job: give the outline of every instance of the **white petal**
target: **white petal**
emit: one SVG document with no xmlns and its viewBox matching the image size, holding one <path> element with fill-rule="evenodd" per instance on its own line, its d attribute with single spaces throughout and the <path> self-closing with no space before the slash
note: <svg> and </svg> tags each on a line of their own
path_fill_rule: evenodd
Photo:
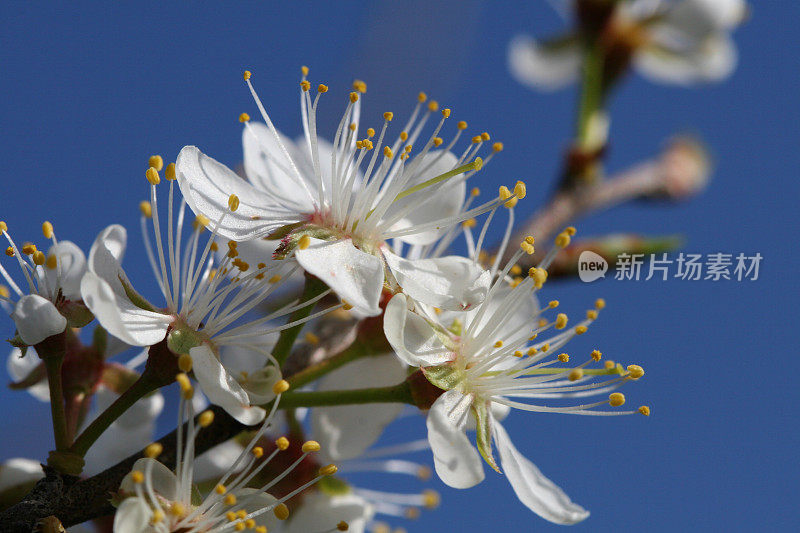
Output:
<svg viewBox="0 0 800 533">
<path fill-rule="evenodd" d="M 150 524 L 153 512 L 145 501 L 136 497 L 131 497 L 123 501 L 115 512 L 113 528 L 114 533 L 147 533 L 154 531 Z"/>
<path fill-rule="evenodd" d="M 332 496 L 316 491 L 306 496 L 301 507 L 294 513 L 288 525 L 287 533 L 303 533 L 328 531 L 341 521 L 347 522 L 349 526 L 348 533 L 363 533 L 367 524 L 371 521 L 374 515 L 374 510 L 371 504 L 359 496 L 351 494 Z"/>
<path fill-rule="evenodd" d="M 472 260 L 464 257 L 451 256 L 427 259 L 408 260 L 393 253 L 384 246 L 383 251 L 385 260 L 403 291 L 413 299 L 429 305 L 455 311 L 467 310 L 481 303 L 485 298 L 491 283 L 491 275 Z"/>
<path fill-rule="evenodd" d="M 217 233 L 223 237 L 239 241 L 265 236 L 282 225 L 275 221 L 290 217 L 297 221 L 297 214 L 276 205 L 270 195 L 255 188 L 219 162 L 203 154 L 195 146 L 186 146 L 181 150 L 176 163 L 176 172 L 178 183 L 187 202 L 196 214 L 203 214 L 211 220 L 211 230 L 222 220 Z M 236 194 L 240 200 L 239 208 L 233 213 L 228 207 L 228 201 L 231 194 Z"/>
<path fill-rule="evenodd" d="M 177 478 L 173 472 L 163 464 L 154 459 L 145 457 L 137 460 L 130 471 L 139 471 L 145 474 L 150 470 L 150 478 L 153 490 L 165 498 L 173 501 L 178 499 L 178 487 L 179 483 Z M 120 485 L 120 491 L 124 494 L 135 494 L 135 484 L 132 479 L 130 472 L 123 479 Z"/>
<path fill-rule="evenodd" d="M 541 517 L 558 524 L 574 524 L 583 520 L 589 516 L 589 512 L 571 501 L 567 495 L 557 486 L 540 472 L 538 468 L 520 453 L 513 445 L 507 433 L 500 423 L 495 421 L 493 425 L 494 435 L 502 467 L 520 501 Z"/>
<path fill-rule="evenodd" d="M 324 241 L 312 238 L 309 248 L 296 251 L 297 262 L 308 272 L 318 277 L 352 306 L 368 316 L 380 315 L 381 311 L 378 305 L 384 282 L 384 272 L 380 258 L 357 249 L 349 239 L 334 241 Z"/>
<path fill-rule="evenodd" d="M 388 219 L 394 214 L 413 206 L 416 206 L 390 228 L 393 231 L 419 226 L 451 217 L 459 213 L 464 200 L 466 189 L 466 183 L 459 175 L 393 202 L 383 218 Z M 410 188 L 454 169 L 458 163 L 457 157 L 449 152 L 433 151 L 426 154 L 422 160 L 417 175 L 411 178 L 405 188 Z M 449 226 L 438 230 L 435 229 L 398 238 L 410 244 L 426 245 L 434 242 L 444 233 L 450 230 Z"/>
<path fill-rule="evenodd" d="M 362 405 L 316 408 L 311 411 L 312 434 L 321 442 L 323 451 L 329 460 L 343 460 L 358 457 L 378 439 L 387 425 L 398 416 L 403 409 L 402 404 L 372 404 Z M 358 359 L 332 372 L 320 380 L 317 390 L 347 390 L 366 386 L 375 387 L 394 385 L 404 380 L 406 376 L 406 367 L 392 354 Z"/>
<path fill-rule="evenodd" d="M 446 392 L 435 401 L 427 416 L 428 439 L 433 453 L 436 472 L 444 483 L 455 488 L 469 488 L 481 482 L 484 478 L 482 460 L 476 449 L 470 442 L 465 433 L 465 426 L 469 408 L 471 404 L 469 398 L 454 389 Z"/>
<path fill-rule="evenodd" d="M 86 455 L 83 473 L 87 476 L 91 476 L 103 471 L 140 450 L 143 444 L 153 440 L 155 429 L 155 422 L 144 423 L 128 427 L 124 426 L 117 421 L 111 424 L 107 430 L 103 433 L 92 446 L 91 452 Z"/>
<path fill-rule="evenodd" d="M 106 281 L 90 271 L 85 274 L 81 284 L 81 291 L 84 303 L 92 312 L 103 327 L 114 336 L 131 345 L 138 346 L 149 346 L 157 343 L 164 339 L 168 327 L 172 320 L 171 316 L 138 308 L 125 296 L 118 295 Z"/>
<path fill-rule="evenodd" d="M 14 458 L 4 461 L 0 466 L 0 492 L 12 487 L 26 483 L 36 481 L 44 477 L 41 464 L 37 461 L 25 458 Z"/>
<path fill-rule="evenodd" d="M 141 425 L 151 424 L 159 415 L 163 409 L 164 403 L 163 395 L 157 391 L 148 395 L 135 403 L 117 419 L 115 423 L 125 428 L 134 428 Z M 104 387 L 100 387 L 95 394 L 96 400 L 96 404 L 95 409 L 98 413 L 103 411 L 113 403 L 120 396 Z"/>
<path fill-rule="evenodd" d="M 25 295 L 17 302 L 11 315 L 20 336 L 27 345 L 35 345 L 49 337 L 63 332 L 68 324 L 66 318 L 60 314 L 52 302 L 38 295 Z"/>
<path fill-rule="evenodd" d="M 190 355 L 192 359 L 194 375 L 200 384 L 204 393 L 212 404 L 219 405 L 234 418 L 241 423 L 249 426 L 261 422 L 267 414 L 261 407 L 251 405 L 247 392 L 239 384 L 225 369 L 209 347 L 206 344 L 190 349 Z"/>
<path fill-rule="evenodd" d="M 736 67 L 738 54 L 735 45 L 731 39 L 724 35 L 717 35 L 686 51 L 677 51 L 662 47 L 653 46 L 645 49 L 635 57 L 635 64 L 640 73 L 655 82 L 683 85 L 690 85 L 699 83 L 719 81 L 729 77 Z"/>
<path fill-rule="evenodd" d="M 209 480 L 216 480 L 226 474 L 236 460 L 243 449 L 242 445 L 237 442 L 236 439 L 231 439 L 216 446 L 205 452 L 194 460 L 193 474 L 196 481 L 201 482 Z"/>
<path fill-rule="evenodd" d="M 13 348 L 10 353 L 8 358 L 6 367 L 9 375 L 13 381 L 19 381 L 28 376 L 30 372 L 42 363 L 33 347 L 29 347 L 24 358 L 22 354 L 21 350 L 17 348 Z M 49 402 L 50 398 L 49 392 L 49 388 L 46 378 L 25 390 L 37 399 L 44 402 Z"/>
<path fill-rule="evenodd" d="M 581 63 L 580 50 L 577 42 L 567 41 L 557 44 L 549 45 L 540 43 L 527 36 L 516 36 L 509 45 L 508 58 L 509 67 L 512 74 L 519 82 L 537 89 L 550 91 L 562 88 L 575 82 L 578 76 Z"/>
<path fill-rule="evenodd" d="M 387 340 L 400 358 L 407 364 L 414 367 L 435 366 L 452 360 L 455 356 L 443 344 L 427 321 L 415 313 L 407 309 L 407 300 L 404 294 L 397 294 L 390 301 L 386 308 L 384 319 L 384 332 Z"/>
<path fill-rule="evenodd" d="M 96 238 L 90 250 L 89 259 L 91 265 L 94 261 L 94 256 L 98 247 L 104 247 L 120 264 L 123 260 L 127 243 L 127 230 L 122 226 L 115 223 L 104 228 Z"/>
<path fill-rule="evenodd" d="M 69 300 L 75 300 L 80 299 L 80 281 L 87 268 L 85 256 L 80 248 L 72 242 L 68 241 L 60 241 L 48 249 L 48 256 L 54 256 L 57 258 L 58 268 L 53 269 L 45 268 L 45 272 L 49 287 L 55 287 L 58 281 L 58 273 L 61 272 L 60 285 L 63 295 Z"/>
<path fill-rule="evenodd" d="M 473 321 L 477 315 L 478 309 L 470 310 L 463 318 L 465 324 L 475 328 L 475 336 L 479 335 L 486 326 L 490 327 L 493 331 L 492 335 L 493 340 L 500 339 L 508 342 L 512 336 L 518 336 L 526 331 L 522 328 L 532 328 L 532 319 L 539 311 L 538 299 L 533 294 L 520 300 L 516 299 L 516 304 L 513 309 L 509 307 L 512 296 L 520 294 L 510 287 L 497 287 L 482 305 L 483 311 L 478 325 L 472 326 Z M 438 319 L 446 321 L 449 317 L 443 313 Z"/>
</svg>

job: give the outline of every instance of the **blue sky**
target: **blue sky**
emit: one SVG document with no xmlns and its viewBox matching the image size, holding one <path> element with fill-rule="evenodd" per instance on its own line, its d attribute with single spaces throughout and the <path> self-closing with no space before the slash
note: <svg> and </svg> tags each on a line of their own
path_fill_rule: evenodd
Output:
<svg viewBox="0 0 800 533">
<path fill-rule="evenodd" d="M 643 364 L 648 376 L 625 391 L 633 405 L 650 404 L 653 416 L 606 418 L 513 414 L 507 426 L 518 447 L 577 501 L 592 511 L 592 518 L 575 529 L 586 531 L 784 529 L 800 517 L 790 498 L 797 487 L 796 371 L 796 259 L 798 179 L 798 57 L 789 21 L 798 19 L 800 7 L 788 2 L 758 2 L 749 21 L 735 35 L 740 51 L 740 67 L 726 83 L 689 90 L 655 85 L 633 76 L 613 98 L 609 170 L 614 172 L 651 155 L 675 132 L 690 132 L 702 137 L 712 150 L 717 168 L 708 191 L 681 205 L 632 205 L 582 221 L 581 235 L 627 232 L 685 235 L 687 252 L 761 253 L 764 258 L 758 281 L 606 281 L 551 284 L 546 296 L 577 312 L 600 295 L 610 303 L 600 320 L 570 350 L 599 348 L 612 359 Z M 140 4 L 133 8 L 100 3 L 65 8 L 36 3 L 0 6 L 5 29 L 0 36 L 3 214 L 17 239 L 38 238 L 42 219 L 52 220 L 59 235 L 87 248 L 100 228 L 115 221 L 130 227 L 132 249 L 138 247 L 138 201 L 148 194 L 143 174 L 148 155 L 159 152 L 172 161 L 182 146 L 192 143 L 232 167 L 241 159 L 239 112 L 257 113 L 240 75 L 249 69 L 277 127 L 290 134 L 300 134 L 297 86 L 300 65 L 310 65 L 312 80 L 332 87 L 321 111 L 322 130 L 334 128 L 353 77 L 369 82 L 363 116 L 377 118 L 385 109 L 406 114 L 419 90 L 425 90 L 461 118 L 505 143 L 505 150 L 480 178 L 487 189 L 522 178 L 528 182 L 527 209 L 533 210 L 547 197 L 573 125 L 574 91 L 537 94 L 513 82 L 505 67 L 505 45 L 515 33 L 551 34 L 560 22 L 546 3 L 426 2 L 414 0 L 398 5 L 339 2 L 284 6 L 257 4 Z M 413 531 L 447 531 L 456 523 L 462 531 L 516 531 L 556 529 L 524 510 L 502 476 L 487 473 L 487 482 L 467 492 L 432 484 L 443 493 L 443 506 L 420 522 L 401 524 Z M 42 460 L 51 446 L 48 408 L 25 395 L 2 389 L 0 399 L 6 412 L 0 445 L 0 460 L 25 452 Z M 148 279 L 144 254 L 130 250 L 125 263 L 135 281 Z M 399 440 L 423 436 L 422 419 L 405 420 L 391 435 Z M 8 338 L 14 330 L 10 320 L 0 323 L 0 334 Z"/>
</svg>

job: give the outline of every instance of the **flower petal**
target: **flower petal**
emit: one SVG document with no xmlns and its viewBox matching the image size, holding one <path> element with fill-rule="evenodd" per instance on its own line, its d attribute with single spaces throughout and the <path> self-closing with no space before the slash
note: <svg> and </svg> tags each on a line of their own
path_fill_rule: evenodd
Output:
<svg viewBox="0 0 800 533">
<path fill-rule="evenodd" d="M 518 82 L 536 89 L 548 91 L 557 90 L 576 82 L 580 69 L 581 61 L 580 50 L 577 39 L 568 38 L 548 43 L 540 43 L 527 36 L 516 36 L 509 45 L 508 60 L 511 73 Z"/>
<path fill-rule="evenodd" d="M 177 478 L 173 472 L 163 464 L 155 459 L 145 457 L 137 460 L 132 467 L 131 472 L 125 476 L 120 484 L 119 490 L 124 495 L 135 494 L 136 490 L 131 474 L 134 470 L 147 474 L 148 470 L 153 490 L 168 500 L 175 500 L 179 497 L 178 490 L 179 483 Z"/>
<path fill-rule="evenodd" d="M 114 533 L 143 533 L 153 531 L 150 523 L 154 512 L 144 500 L 137 497 L 131 497 L 123 501 L 115 512 L 113 528 Z"/>
<path fill-rule="evenodd" d="M 312 434 L 321 442 L 323 451 L 330 460 L 352 459 L 359 456 L 379 438 L 386 426 L 398 416 L 403 409 L 402 404 L 370 404 L 362 405 L 315 408 L 311 410 L 311 420 Z M 335 370 L 320 380 L 317 390 L 344 390 L 364 387 L 364 377 L 369 375 L 369 386 L 376 387 L 393 385 L 403 380 L 406 376 L 406 365 L 402 364 L 393 353 L 379 356 L 365 358 L 354 361 L 339 369 Z"/>
<path fill-rule="evenodd" d="M 390 301 L 386 308 L 384 316 L 384 331 L 386 338 L 400 359 L 410 366 L 417 367 L 440 365 L 453 359 L 454 355 L 444 346 L 434 330 L 427 321 L 407 308 L 407 297 L 402 294 L 397 294 Z"/>
<path fill-rule="evenodd" d="M 465 424 L 471 402 L 469 398 L 454 389 L 446 392 L 435 401 L 428 414 L 426 423 L 428 431 L 428 439 L 433 453 L 436 472 L 444 483 L 455 488 L 469 488 L 481 482 L 484 478 L 483 464 L 480 456 L 465 434 Z"/>
<path fill-rule="evenodd" d="M 217 480 L 226 474 L 239 456 L 243 449 L 243 446 L 237 442 L 235 438 L 224 442 L 208 450 L 194 460 L 193 472 L 194 480 L 199 483 L 210 480 Z"/>
<path fill-rule="evenodd" d="M 225 369 L 210 348 L 206 344 L 190 349 L 194 374 L 200 385 L 203 392 L 211 403 L 221 407 L 240 423 L 250 426 L 260 422 L 266 417 L 266 412 L 260 407 L 251 405 L 248 394 L 241 386 Z"/>
<path fill-rule="evenodd" d="M 41 464 L 37 461 L 25 458 L 14 458 L 4 461 L 0 466 L 0 492 L 12 487 L 23 484 L 36 481 L 44 477 Z"/>
<path fill-rule="evenodd" d="M 378 305 L 384 282 L 384 270 L 380 258 L 357 249 L 349 238 L 335 241 L 325 241 L 312 238 L 310 246 L 302 250 L 297 248 L 296 255 L 297 261 L 307 272 L 318 277 L 352 306 L 368 316 L 380 315 L 381 310 Z"/>
<path fill-rule="evenodd" d="M 63 332 L 68 324 L 66 318 L 60 314 L 52 302 L 38 295 L 25 295 L 17 302 L 11 315 L 20 336 L 27 345 L 35 345 L 49 337 Z"/>
<path fill-rule="evenodd" d="M 293 515 L 285 533 L 303 533 L 323 531 L 328 531 L 340 521 L 344 521 L 348 523 L 350 533 L 364 533 L 367 523 L 371 522 L 374 515 L 374 510 L 371 504 L 364 499 L 354 494 L 331 496 L 318 491 L 312 491 L 304 498 L 303 504 Z"/>
<path fill-rule="evenodd" d="M 298 213 L 278 205 L 270 195 L 252 186 L 222 164 L 204 154 L 195 146 L 186 146 L 181 150 L 176 163 L 176 174 L 179 186 L 188 204 L 196 214 L 202 214 L 210 219 L 213 228 L 219 223 L 218 234 L 226 238 L 240 241 L 265 236 L 281 226 L 298 220 Z M 231 194 L 235 194 L 240 198 L 239 208 L 232 213 L 227 205 Z"/>
<path fill-rule="evenodd" d="M 734 43 L 728 36 L 720 34 L 712 37 L 695 46 L 688 50 L 674 50 L 664 47 L 653 45 L 642 50 L 635 58 L 636 67 L 641 74 L 655 82 L 688 85 L 718 81 L 725 79 L 733 72 L 736 66 L 738 54 Z"/>
<path fill-rule="evenodd" d="M 408 260 L 393 253 L 384 246 L 383 254 L 387 264 L 398 283 L 405 293 L 413 299 L 429 305 L 455 311 L 464 311 L 481 303 L 486 296 L 491 282 L 491 274 L 472 260 L 465 257 L 453 256 L 426 259 Z"/>
<path fill-rule="evenodd" d="M 577 523 L 589 517 L 589 512 L 571 501 L 567 495 L 557 486 L 540 472 L 538 468 L 520 453 L 513 445 L 507 433 L 500 423 L 495 421 L 493 426 L 495 441 L 500 458 L 502 467 L 520 501 L 531 510 L 543 518 L 552 522 L 565 525 Z"/>
<path fill-rule="evenodd" d="M 71 241 L 60 241 L 48 249 L 48 256 L 56 256 L 58 265 L 57 268 L 52 269 L 48 268 L 44 269 L 48 284 L 51 287 L 60 286 L 62 293 L 66 299 L 74 301 L 80 299 L 80 282 L 87 268 L 85 256 L 80 248 Z M 59 281 L 59 272 L 60 274 L 60 285 L 57 285 Z"/>
<path fill-rule="evenodd" d="M 145 310 L 135 306 L 127 297 L 121 296 L 113 290 L 110 284 L 91 271 L 85 274 L 81 284 L 81 291 L 84 302 L 104 328 L 110 333 L 124 342 L 136 346 L 149 346 L 157 343 L 164 339 L 169 325 L 172 321 L 172 316 Z"/>
<path fill-rule="evenodd" d="M 20 349 L 16 348 L 12 349 L 7 360 L 6 368 L 10 377 L 16 382 L 20 381 L 27 377 L 34 369 L 43 364 L 33 347 L 29 347 L 24 358 Z M 38 400 L 48 403 L 50 399 L 49 388 L 45 377 L 38 382 L 26 389 L 28 393 Z"/>
<path fill-rule="evenodd" d="M 112 466 L 140 450 L 141 450 L 143 443 L 152 442 L 155 431 L 155 420 L 133 426 L 124 426 L 118 421 L 114 422 L 101 435 L 92 446 L 92 452 L 86 455 L 83 473 L 87 476 L 92 476 Z M 96 414 L 102 411 L 97 410 Z"/>
</svg>

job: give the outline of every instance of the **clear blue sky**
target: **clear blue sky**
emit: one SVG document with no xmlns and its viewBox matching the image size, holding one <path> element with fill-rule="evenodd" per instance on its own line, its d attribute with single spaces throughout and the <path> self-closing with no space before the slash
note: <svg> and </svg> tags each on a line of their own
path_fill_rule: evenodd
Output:
<svg viewBox="0 0 800 533">
<path fill-rule="evenodd" d="M 552 285 L 547 294 L 577 312 L 600 295 L 610 303 L 600 320 L 572 350 L 599 348 L 612 359 L 643 364 L 648 376 L 625 391 L 631 403 L 652 405 L 652 417 L 591 418 L 515 413 L 506 426 L 520 449 L 592 514 L 580 531 L 784 530 L 800 519 L 793 495 L 798 487 L 797 372 L 796 344 L 798 191 L 798 52 L 794 44 L 800 7 L 791 2 L 756 2 L 751 20 L 735 34 L 742 60 L 734 76 L 726 83 L 690 90 L 654 85 L 633 76 L 614 100 L 610 170 L 620 169 L 654 153 L 665 139 L 679 130 L 698 133 L 712 148 L 717 166 L 710 188 L 698 198 L 678 206 L 635 205 L 583 221 L 578 229 L 586 236 L 619 231 L 686 235 L 688 252 L 761 253 L 764 257 L 758 282 L 601 282 Z M 256 113 L 240 73 L 249 68 L 277 126 L 291 135 L 300 133 L 297 87 L 299 65 L 310 65 L 314 82 L 327 82 L 333 95 L 322 105 L 322 124 L 332 130 L 351 79 L 367 80 L 366 117 L 388 110 L 404 114 L 420 89 L 452 108 L 455 116 L 491 133 L 507 147 L 481 178 L 489 189 L 521 178 L 528 182 L 530 210 L 546 198 L 573 123 L 574 91 L 538 95 L 513 82 L 505 67 L 505 44 L 517 32 L 551 33 L 560 23 L 546 3 L 428 2 L 413 0 L 397 6 L 342 2 L 287 7 L 254 3 L 139 5 L 135 8 L 86 3 L 67 10 L 35 3 L 0 6 L 5 31 L 0 34 L 2 213 L 17 239 L 38 238 L 42 219 L 52 220 L 60 237 L 88 246 L 99 229 L 114 221 L 128 225 L 132 238 L 126 264 L 135 281 L 149 277 L 138 239 L 138 201 L 146 196 L 145 161 L 154 152 L 172 160 L 183 145 L 194 144 L 231 166 L 241 158 L 239 112 Z M 524 510 L 503 478 L 489 473 L 484 484 L 467 492 L 442 488 L 444 505 L 423 522 L 404 524 L 410 530 L 516 531 L 556 529 Z M 0 393 L 4 411 L 0 460 L 25 452 L 42 460 L 51 446 L 46 405 L 4 389 Z M 403 422 L 400 438 L 417 438 L 424 427 L 421 419 Z M 10 320 L 0 323 L 4 339 L 13 333 Z"/>
</svg>

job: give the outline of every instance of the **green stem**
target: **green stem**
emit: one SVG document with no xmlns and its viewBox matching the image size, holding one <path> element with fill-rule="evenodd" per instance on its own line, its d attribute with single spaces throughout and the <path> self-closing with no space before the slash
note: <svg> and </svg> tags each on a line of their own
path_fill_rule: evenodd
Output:
<svg viewBox="0 0 800 533">
<path fill-rule="evenodd" d="M 410 385 L 405 381 L 396 385 L 385 387 L 365 388 L 361 389 L 305 392 L 288 392 L 281 395 L 279 408 L 316 407 L 376 403 L 404 403 L 413 404 Z"/>
<path fill-rule="evenodd" d="M 145 373 L 126 390 L 80 434 L 72 445 L 70 451 L 83 457 L 89 449 L 105 430 L 137 401 L 146 395 L 158 389 L 159 385 L 156 380 L 150 379 Z"/>
<path fill-rule="evenodd" d="M 273 350 L 272 354 L 276 359 L 281 367 L 282 367 L 289 355 L 298 335 L 302 329 L 304 322 L 289 328 L 282 330 Z M 301 302 L 305 302 L 318 296 L 327 289 L 327 285 L 316 277 L 307 274 L 303 291 Z M 291 314 L 287 323 L 290 323 L 302 320 L 308 317 L 312 312 L 314 305 L 308 305 L 298 309 Z"/>
<path fill-rule="evenodd" d="M 579 105 L 576 138 L 578 146 L 587 148 L 586 144 L 589 140 L 589 126 L 594 115 L 602 109 L 604 100 L 604 83 L 603 79 L 604 59 L 604 49 L 597 41 L 598 37 L 594 36 L 591 42 L 586 43 L 584 50 L 581 85 L 581 93 Z"/>
<path fill-rule="evenodd" d="M 47 374 L 50 396 L 51 413 L 55 440 L 56 450 L 60 451 L 69 449 L 70 444 L 68 433 L 62 382 L 61 372 L 63 360 L 63 355 L 49 355 L 43 358 Z"/>
<path fill-rule="evenodd" d="M 350 362 L 360 358 L 373 355 L 377 355 L 378 353 L 365 344 L 357 340 L 347 348 L 334 356 L 314 365 L 310 366 L 287 378 L 287 380 L 293 390 L 301 387 L 318 379 L 324 375 Z"/>
</svg>

